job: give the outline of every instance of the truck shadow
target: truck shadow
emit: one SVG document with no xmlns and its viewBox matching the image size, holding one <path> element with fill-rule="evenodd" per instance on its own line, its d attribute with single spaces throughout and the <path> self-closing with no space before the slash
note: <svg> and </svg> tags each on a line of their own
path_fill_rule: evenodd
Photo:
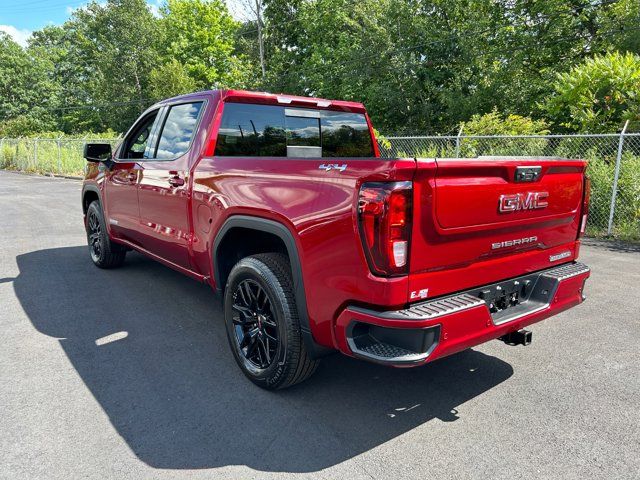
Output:
<svg viewBox="0 0 640 480">
<path fill-rule="evenodd" d="M 228 348 L 220 307 L 209 287 L 194 282 L 136 253 L 130 254 L 123 269 L 104 271 L 91 266 L 85 247 L 67 247 L 36 251 L 16 257 L 20 273 L 14 281 L 15 292 L 36 330 L 58 339 L 66 355 L 131 450 L 143 461 L 156 468 L 171 469 L 208 468 L 229 465 L 245 465 L 261 471 L 288 472 L 311 472 L 324 469 L 367 451 L 433 419 L 448 422 L 457 420 L 457 407 L 509 378 L 514 373 L 510 365 L 492 356 L 470 350 L 419 369 L 395 370 L 335 355 L 326 358 L 316 375 L 304 384 L 276 393 L 261 391 L 241 375 Z"/>
</svg>

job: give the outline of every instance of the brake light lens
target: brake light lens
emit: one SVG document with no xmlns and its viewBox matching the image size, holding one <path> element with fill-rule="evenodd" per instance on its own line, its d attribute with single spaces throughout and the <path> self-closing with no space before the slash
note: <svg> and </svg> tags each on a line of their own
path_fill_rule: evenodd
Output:
<svg viewBox="0 0 640 480">
<path fill-rule="evenodd" d="M 582 237 L 585 233 L 587 224 L 589 207 L 590 202 L 591 186 L 591 182 L 589 177 L 585 176 L 584 182 L 583 195 L 583 200 L 581 212 L 581 217 L 579 233 L 578 237 Z"/>
<path fill-rule="evenodd" d="M 408 260 L 411 230 L 412 210 L 412 182 L 406 182 L 375 182 L 363 184 L 359 192 L 358 213 L 358 221 L 362 243 L 367 260 L 372 273 L 384 276 L 394 276 L 408 274 Z"/>
</svg>

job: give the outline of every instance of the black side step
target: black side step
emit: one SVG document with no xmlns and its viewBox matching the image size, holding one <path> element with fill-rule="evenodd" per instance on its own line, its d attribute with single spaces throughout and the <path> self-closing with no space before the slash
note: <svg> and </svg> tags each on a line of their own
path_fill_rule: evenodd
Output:
<svg viewBox="0 0 640 480">
<path fill-rule="evenodd" d="M 525 346 L 531 344 L 532 340 L 532 332 L 525 329 L 512 332 L 498 338 L 502 341 L 508 345 L 523 345 Z"/>
</svg>

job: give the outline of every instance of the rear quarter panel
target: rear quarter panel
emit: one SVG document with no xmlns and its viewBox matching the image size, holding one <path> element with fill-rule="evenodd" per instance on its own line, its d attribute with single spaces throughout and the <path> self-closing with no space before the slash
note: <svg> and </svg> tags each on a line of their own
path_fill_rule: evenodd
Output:
<svg viewBox="0 0 640 480">
<path fill-rule="evenodd" d="M 357 193 L 362 181 L 385 180 L 410 180 L 415 170 L 415 162 L 411 160 L 388 160 L 375 158 L 301 159 L 259 157 L 213 157 L 203 157 L 195 169 L 193 177 L 193 203 L 192 207 L 194 222 L 193 257 L 197 269 L 213 276 L 211 250 L 216 234 L 226 220 L 234 215 L 249 215 L 278 221 L 288 228 L 296 241 L 302 269 L 310 326 L 316 341 L 324 346 L 334 346 L 331 325 L 341 307 L 348 303 L 403 305 L 407 297 L 407 277 L 395 279 L 381 279 L 371 275 L 362 250 L 356 222 Z M 345 171 L 318 169 L 327 159 L 334 163 L 347 164 Z"/>
</svg>

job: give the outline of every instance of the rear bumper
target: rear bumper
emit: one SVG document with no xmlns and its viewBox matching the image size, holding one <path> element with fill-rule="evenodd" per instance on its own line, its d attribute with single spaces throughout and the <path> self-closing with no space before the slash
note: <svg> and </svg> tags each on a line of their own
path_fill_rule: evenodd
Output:
<svg viewBox="0 0 640 480">
<path fill-rule="evenodd" d="M 348 355 L 394 366 L 417 366 L 502 336 L 559 313 L 584 301 L 584 284 L 591 272 L 585 264 L 573 262 L 553 268 L 468 290 L 452 295 L 410 305 L 407 309 L 391 311 L 379 311 L 352 306 L 345 308 L 338 317 L 335 327 L 335 338 L 339 350 Z M 516 304 L 513 294 L 520 298 Z"/>
</svg>

